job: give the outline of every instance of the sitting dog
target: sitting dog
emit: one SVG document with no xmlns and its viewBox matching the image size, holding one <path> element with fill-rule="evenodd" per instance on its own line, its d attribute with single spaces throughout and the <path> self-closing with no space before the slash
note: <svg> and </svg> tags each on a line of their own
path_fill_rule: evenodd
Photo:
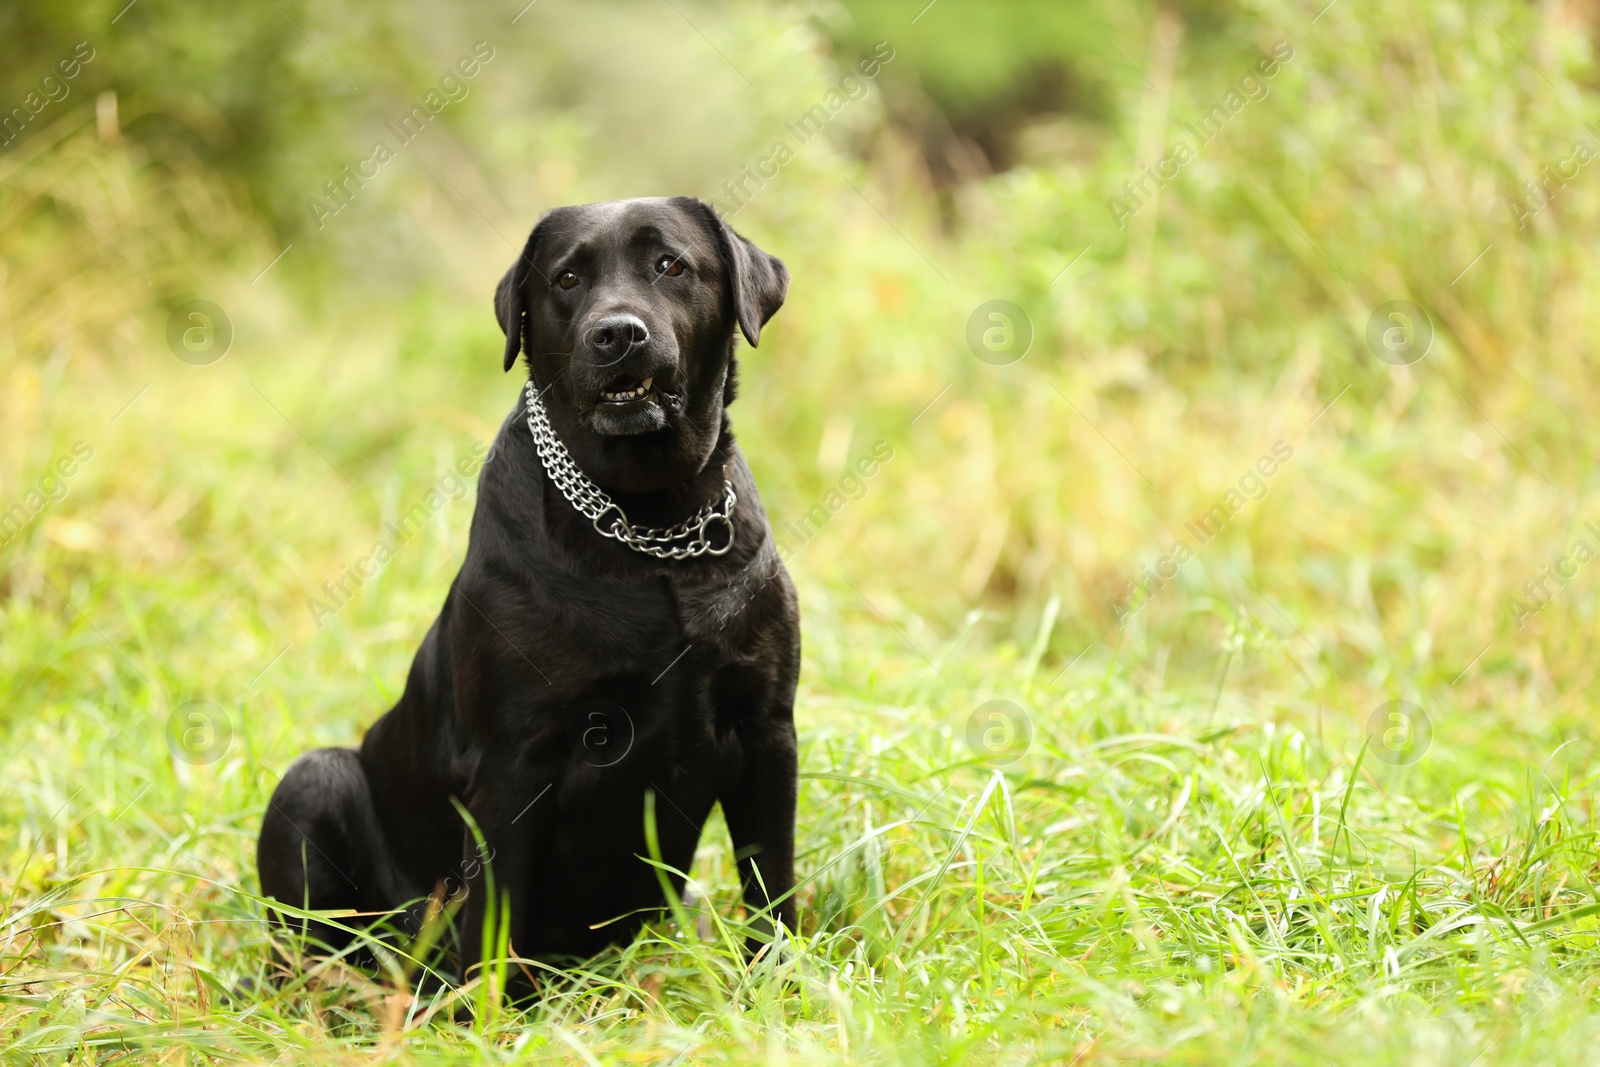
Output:
<svg viewBox="0 0 1600 1067">
<path fill-rule="evenodd" d="M 697 198 L 628 200 L 555 209 L 542 217 L 494 295 L 508 372 L 526 347 L 529 385 L 499 431 L 482 473 L 466 557 L 414 659 L 401 699 L 367 731 L 359 748 L 314 749 L 294 762 L 272 794 L 257 845 L 262 893 L 294 907 L 382 912 L 408 907 L 413 932 L 428 898 L 460 904 L 457 967 L 464 977 L 482 960 L 481 929 L 507 909 L 512 954 L 545 959 L 584 957 L 629 938 L 666 902 L 660 870 L 647 862 L 646 809 L 650 793 L 661 861 L 687 872 L 713 803 L 723 807 L 758 945 L 779 924 L 791 930 L 797 762 L 793 709 L 799 662 L 798 604 L 726 413 L 736 389 L 735 328 L 752 347 L 787 293 L 784 264 L 738 236 Z M 303 923 L 330 946 L 346 940 L 335 927 Z"/>
</svg>

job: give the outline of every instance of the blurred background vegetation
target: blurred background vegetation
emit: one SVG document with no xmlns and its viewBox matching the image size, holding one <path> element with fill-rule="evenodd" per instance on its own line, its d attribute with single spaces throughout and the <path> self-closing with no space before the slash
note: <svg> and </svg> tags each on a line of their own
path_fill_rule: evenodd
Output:
<svg viewBox="0 0 1600 1067">
<path fill-rule="evenodd" d="M 1419 796 L 1472 796 L 1489 813 L 1563 742 L 1592 752 L 1599 565 L 1532 588 L 1600 515 L 1594 413 L 1600 403 L 1600 169 L 1573 159 L 1578 142 L 1600 153 L 1591 0 L 1059 2 L 690 3 L 685 0 L 315 4 L 283 0 L 193 10 L 158 0 L 0 7 L 0 108 L 22 107 L 82 41 L 94 56 L 0 153 L 0 509 L 20 502 L 79 440 L 95 454 L 0 552 L 0 716 L 20 754 L 0 809 L 21 832 L 0 883 L 35 888 L 81 867 L 56 815 L 87 768 L 142 766 L 172 811 L 205 825 L 208 789 L 236 804 L 207 855 L 218 877 L 245 880 L 259 801 L 292 754 L 314 743 L 350 743 L 392 697 L 462 555 L 471 500 L 453 503 L 331 622 L 318 629 L 305 603 L 494 429 L 517 395 L 500 368 L 490 293 L 540 212 L 559 203 L 690 193 L 717 201 L 862 59 L 886 42 L 893 59 L 736 212 L 735 227 L 790 265 L 790 300 L 745 364 L 734 421 L 776 527 L 807 512 L 878 439 L 895 457 L 796 557 L 808 642 L 801 723 L 815 745 L 847 745 L 862 718 L 882 714 L 956 737 L 977 702 L 1001 695 L 1081 738 L 1114 728 L 1087 693 L 1114 687 L 1150 731 L 1236 721 L 1302 731 L 1331 762 L 1354 756 L 1375 706 L 1402 697 L 1432 716 L 1435 747 L 1405 782 Z M 1111 605 L 1279 440 L 1294 456 L 1251 503 L 1124 627 Z M 1284 45 L 1290 57 L 1123 226 L 1110 205 Z M 187 699 L 213 700 L 234 715 L 235 748 L 214 768 L 170 760 L 162 724 Z M 1403 368 L 1377 359 L 1365 340 L 1374 309 L 1394 299 L 1425 308 L 1434 332 L 1425 359 Z M 995 298 L 1021 306 L 1034 334 L 1025 359 L 1003 367 L 976 358 L 965 338 L 973 310 Z M 166 344 L 172 309 L 199 298 L 225 309 L 234 339 L 220 363 L 187 365 Z M 482 41 L 493 55 L 410 144 L 388 130 Z M 383 138 L 396 154 L 330 218 L 309 207 Z"/>
<path fill-rule="evenodd" d="M 249 658 L 313 636 L 295 603 L 446 452 L 489 432 L 513 390 L 495 371 L 488 293 L 538 212 L 554 204 L 640 194 L 695 192 L 731 208 L 726 186 L 788 139 L 797 154 L 736 213 L 737 226 L 790 262 L 797 281 L 778 330 L 751 362 L 737 421 L 779 523 L 810 508 L 854 452 L 882 437 L 904 456 L 799 562 L 820 596 L 842 577 L 882 584 L 886 604 L 942 635 L 980 609 L 990 637 L 1026 646 L 1055 598 L 1051 656 L 1121 640 L 1109 603 L 1278 438 L 1300 457 L 1129 629 L 1130 650 L 1171 649 L 1164 669 L 1211 671 L 1241 602 L 1276 619 L 1243 579 L 1304 610 L 1297 621 L 1355 711 L 1373 694 L 1455 675 L 1487 643 L 1498 686 L 1472 698 L 1546 703 L 1587 671 L 1581 638 L 1595 602 L 1581 581 L 1519 631 L 1508 601 L 1578 534 L 1592 480 L 1593 189 L 1584 170 L 1545 210 L 1523 217 L 1510 203 L 1589 133 L 1592 21 L 1580 5 L 1427 5 L 1371 19 L 1354 3 L 1309 13 L 1287 4 L 907 6 L 863 0 L 819 5 L 537 4 L 509 14 L 496 5 L 260 5 L 200 16 L 151 3 L 8 7 L 0 100 L 20 105 L 81 41 L 94 55 L 0 156 L 5 501 L 76 438 L 105 452 L 5 553 L 9 611 L 63 611 L 33 596 L 45 571 L 154 600 L 182 556 L 218 611 L 239 596 L 281 613 L 266 647 L 195 609 L 174 633 Z M 1155 199 L 1121 224 L 1111 206 L 1270 52 L 1293 56 Z M 1395 298 L 1429 309 L 1437 337 L 1424 362 L 1400 370 L 1374 359 L 1363 342 L 1372 309 Z M 168 313 L 196 297 L 224 307 L 237 334 L 222 364 L 190 368 L 165 351 Z M 966 350 L 966 317 L 995 297 L 1025 308 L 1036 338 L 1024 361 L 994 368 Z M 799 145 L 787 128 L 884 41 L 893 57 L 817 139 Z M 411 144 L 390 129 L 481 41 L 494 56 Z M 396 154 L 341 207 L 325 192 L 383 139 Z M 415 584 L 420 620 L 450 567 L 413 556 Z M 368 595 L 360 611 L 393 620 L 393 605 Z M 111 425 L 122 404 L 152 381 L 151 393 Z"/>
</svg>

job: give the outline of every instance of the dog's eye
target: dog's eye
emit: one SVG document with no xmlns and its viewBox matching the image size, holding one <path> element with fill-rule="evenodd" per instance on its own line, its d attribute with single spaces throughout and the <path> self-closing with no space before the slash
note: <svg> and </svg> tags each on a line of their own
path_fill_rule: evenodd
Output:
<svg viewBox="0 0 1600 1067">
<path fill-rule="evenodd" d="M 576 274 L 570 271 L 563 271 L 556 277 L 556 282 L 559 287 L 565 290 L 569 290 L 578 284 L 579 279 Z"/>
<path fill-rule="evenodd" d="M 663 256 L 654 265 L 658 273 L 671 277 L 675 277 L 681 274 L 683 270 L 683 265 L 679 257 Z"/>
</svg>

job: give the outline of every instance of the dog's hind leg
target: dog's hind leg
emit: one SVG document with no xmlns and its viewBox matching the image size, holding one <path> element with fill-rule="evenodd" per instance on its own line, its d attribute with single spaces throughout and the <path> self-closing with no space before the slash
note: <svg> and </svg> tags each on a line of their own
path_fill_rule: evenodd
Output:
<svg viewBox="0 0 1600 1067">
<path fill-rule="evenodd" d="M 263 894 L 288 905 L 315 910 L 352 909 L 361 912 L 385 911 L 403 904 L 408 897 L 384 841 L 365 772 L 355 749 L 328 748 L 309 751 L 293 763 L 275 790 L 267 808 L 257 848 L 257 865 Z M 318 946 L 335 951 L 350 942 L 351 934 L 328 923 L 296 917 L 279 919 L 292 928 L 307 934 Z M 371 921 L 360 917 L 339 919 L 341 926 L 363 927 Z"/>
</svg>

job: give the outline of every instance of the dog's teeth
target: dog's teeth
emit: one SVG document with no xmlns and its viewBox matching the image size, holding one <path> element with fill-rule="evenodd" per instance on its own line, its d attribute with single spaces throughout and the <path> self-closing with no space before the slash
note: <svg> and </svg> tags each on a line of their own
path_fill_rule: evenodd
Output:
<svg viewBox="0 0 1600 1067">
<path fill-rule="evenodd" d="M 602 399 L 612 401 L 623 401 L 642 398 L 648 394 L 653 379 L 647 378 L 639 385 L 629 390 L 623 391 L 616 391 L 602 390 Z"/>
</svg>

